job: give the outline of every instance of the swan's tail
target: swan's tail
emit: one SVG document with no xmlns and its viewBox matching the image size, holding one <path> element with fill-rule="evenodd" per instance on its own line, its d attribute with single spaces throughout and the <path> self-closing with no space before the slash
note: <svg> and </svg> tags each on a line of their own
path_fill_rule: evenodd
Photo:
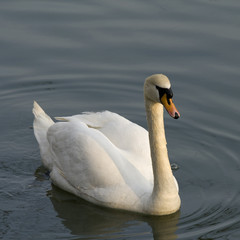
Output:
<svg viewBox="0 0 240 240">
<path fill-rule="evenodd" d="M 53 120 L 48 116 L 38 104 L 35 100 L 33 106 L 33 113 L 35 117 L 34 120 L 33 124 L 34 134 L 37 140 L 39 145 L 43 163 L 47 168 L 50 168 L 49 163 L 50 159 L 48 159 L 48 148 L 49 144 L 47 138 L 47 132 L 50 126 L 54 124 Z"/>
</svg>

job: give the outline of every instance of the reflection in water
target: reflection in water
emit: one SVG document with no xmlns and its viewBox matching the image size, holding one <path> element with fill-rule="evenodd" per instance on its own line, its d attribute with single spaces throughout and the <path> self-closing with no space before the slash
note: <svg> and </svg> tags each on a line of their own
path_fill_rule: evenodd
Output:
<svg viewBox="0 0 240 240">
<path fill-rule="evenodd" d="M 104 239 L 116 238 L 118 236 L 125 237 L 134 236 L 138 239 L 144 239 L 151 236 L 156 240 L 173 240 L 177 238 L 175 233 L 177 229 L 177 225 L 180 213 L 179 212 L 171 215 L 158 217 L 154 216 L 145 216 L 138 214 L 127 212 L 123 212 L 100 207 L 94 205 L 72 195 L 52 185 L 52 190 L 49 191 L 48 194 L 55 209 L 64 224 L 71 232 L 74 235 L 89 237 L 104 236 Z M 149 229 L 145 224 L 146 223 L 152 228 L 152 234 Z M 139 225 L 135 223 L 139 221 Z"/>
</svg>

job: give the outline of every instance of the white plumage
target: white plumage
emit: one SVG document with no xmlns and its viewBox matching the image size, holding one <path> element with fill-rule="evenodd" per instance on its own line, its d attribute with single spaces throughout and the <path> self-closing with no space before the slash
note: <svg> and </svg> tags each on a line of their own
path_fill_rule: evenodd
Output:
<svg viewBox="0 0 240 240">
<path fill-rule="evenodd" d="M 140 126 L 115 113 L 107 111 L 94 113 L 85 113 L 69 117 L 61 117 L 55 118 L 61 122 L 54 123 L 50 117 L 46 114 L 38 104 L 34 102 L 33 112 L 35 116 L 34 123 L 34 133 L 39 144 L 43 165 L 50 170 L 50 175 L 54 184 L 65 190 L 93 203 L 103 206 L 131 211 L 157 215 L 168 214 L 177 211 L 180 206 L 180 200 L 178 194 L 178 188 L 175 179 L 172 175 L 166 149 L 166 143 L 161 146 L 156 146 L 153 141 L 150 149 L 148 132 Z M 156 161 L 162 161 L 167 174 L 162 178 L 157 181 L 153 169 Z M 146 83 L 156 86 L 161 87 L 161 78 L 166 86 L 166 76 L 157 74 L 152 76 L 146 80 L 145 89 L 146 90 Z M 153 152 L 159 153 L 152 148 L 164 149 L 157 159 L 151 159 L 151 150 L 153 157 Z M 155 101 L 146 99 L 146 91 L 145 92 L 145 97 L 146 109 Z M 161 114 L 162 105 L 158 100 L 157 104 L 159 108 L 157 111 Z M 167 181 L 166 185 L 170 188 L 166 192 L 162 186 Z M 153 133 L 160 139 L 165 139 L 165 135 L 160 137 L 157 133 Z M 161 164 L 155 168 L 159 168 L 159 173 L 161 173 Z M 151 91 L 158 91 L 154 87 Z M 149 129 L 152 131 L 157 131 L 157 129 Z M 163 121 L 160 116 L 159 122 Z M 153 116 L 152 121 L 155 121 Z"/>
</svg>

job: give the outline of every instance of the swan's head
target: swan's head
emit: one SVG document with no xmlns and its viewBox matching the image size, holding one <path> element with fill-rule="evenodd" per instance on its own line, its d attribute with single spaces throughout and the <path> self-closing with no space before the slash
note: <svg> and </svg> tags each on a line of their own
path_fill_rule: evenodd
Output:
<svg viewBox="0 0 240 240">
<path fill-rule="evenodd" d="M 177 110 L 173 102 L 172 103 L 173 93 L 171 87 L 170 81 L 169 81 L 168 77 L 162 74 L 155 74 L 150 76 L 145 80 L 144 89 L 144 95 L 146 100 L 158 103 L 161 103 L 165 108 L 171 117 L 178 119 L 180 116 L 180 114 Z"/>
</svg>

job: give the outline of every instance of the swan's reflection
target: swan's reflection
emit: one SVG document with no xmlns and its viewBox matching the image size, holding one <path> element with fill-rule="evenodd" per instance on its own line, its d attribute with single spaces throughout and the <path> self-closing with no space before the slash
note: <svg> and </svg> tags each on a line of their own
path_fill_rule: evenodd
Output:
<svg viewBox="0 0 240 240">
<path fill-rule="evenodd" d="M 56 211 L 61 219 L 64 225 L 70 230 L 73 235 L 77 235 L 83 237 L 96 239 L 97 236 L 101 236 L 101 238 L 107 239 L 119 237 L 136 236 L 136 239 L 147 239 L 152 238 L 155 240 L 173 240 L 177 238 L 176 234 L 175 234 L 179 217 L 179 212 L 169 216 L 155 217 L 144 216 L 137 214 L 127 212 L 123 212 L 99 207 L 89 203 L 72 195 L 61 190 L 53 185 L 52 190 L 48 192 L 48 194 Z M 152 232 L 151 231 L 147 225 L 151 226 Z"/>
</svg>

